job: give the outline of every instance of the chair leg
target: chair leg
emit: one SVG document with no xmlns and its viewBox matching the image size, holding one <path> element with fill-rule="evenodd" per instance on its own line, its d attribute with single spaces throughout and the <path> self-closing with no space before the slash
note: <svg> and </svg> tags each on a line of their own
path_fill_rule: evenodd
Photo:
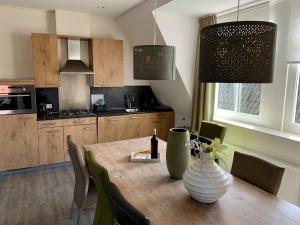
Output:
<svg viewBox="0 0 300 225">
<path fill-rule="evenodd" d="M 81 210 L 79 208 L 78 213 L 76 225 L 79 225 L 80 218 Z"/>
<path fill-rule="evenodd" d="M 73 198 L 70 214 L 69 217 L 70 220 L 72 218 L 74 207 L 74 205 L 75 203 Z"/>
</svg>

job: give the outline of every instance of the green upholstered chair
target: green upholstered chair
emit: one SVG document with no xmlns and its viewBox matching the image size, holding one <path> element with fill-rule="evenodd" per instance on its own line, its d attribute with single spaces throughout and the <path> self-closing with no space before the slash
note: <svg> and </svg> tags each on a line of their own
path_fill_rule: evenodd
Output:
<svg viewBox="0 0 300 225">
<path fill-rule="evenodd" d="M 224 139 L 226 131 L 226 127 L 222 125 L 212 122 L 204 121 L 204 119 L 201 123 L 201 127 L 199 133 L 199 135 L 210 139 L 212 140 L 215 138 L 219 138 L 221 142 L 222 143 Z"/>
<path fill-rule="evenodd" d="M 257 157 L 245 154 L 235 151 L 232 165 L 231 174 L 244 180 L 272 194 L 277 195 L 282 179 L 285 169 Z"/>
<path fill-rule="evenodd" d="M 90 173 L 93 178 L 96 188 L 98 197 L 97 199 L 97 203 L 96 210 L 94 218 L 93 225 L 112 225 L 116 224 L 113 214 L 113 213 L 107 193 L 106 188 L 110 182 L 109 176 L 107 170 L 103 167 L 96 161 L 95 156 L 91 151 L 87 151 L 85 154 L 88 167 Z"/>
</svg>

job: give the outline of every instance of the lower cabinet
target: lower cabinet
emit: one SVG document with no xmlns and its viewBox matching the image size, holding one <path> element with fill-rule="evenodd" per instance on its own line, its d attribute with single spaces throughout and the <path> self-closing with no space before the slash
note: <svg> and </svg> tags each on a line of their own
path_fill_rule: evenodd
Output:
<svg viewBox="0 0 300 225">
<path fill-rule="evenodd" d="M 127 139 L 127 133 L 125 125 L 126 123 L 126 117 L 124 116 L 108 116 L 106 117 L 98 117 L 98 142 L 106 142 L 120 140 Z"/>
<path fill-rule="evenodd" d="M 95 119 L 95 124 L 80 125 L 72 126 L 67 126 L 63 127 L 64 141 L 64 157 L 65 161 L 70 161 L 70 158 L 68 153 L 67 136 L 70 135 L 72 136 L 74 141 L 77 145 L 81 147 L 81 150 L 84 155 L 84 153 L 82 147 L 84 145 L 93 144 L 97 143 L 97 126 L 96 121 Z"/>
<path fill-rule="evenodd" d="M 137 114 L 117 116 L 98 117 L 98 142 L 104 142 L 135 138 L 148 136 L 152 135 L 154 127 L 157 131 L 157 135 L 160 139 L 167 140 L 168 134 L 170 128 L 174 127 L 174 112 L 164 112 L 162 113 L 153 113 Z"/>
<path fill-rule="evenodd" d="M 62 162 L 64 161 L 63 140 L 63 128 L 61 127 L 54 127 L 50 128 L 43 128 L 38 130 L 39 148 L 39 164 L 42 165 L 56 163 Z"/>
<path fill-rule="evenodd" d="M 134 115 L 131 115 L 125 116 L 125 127 L 126 139 L 129 139 L 142 137 L 149 136 L 150 134 L 150 114 L 138 114 Z"/>
<path fill-rule="evenodd" d="M 175 117 L 174 112 L 165 112 L 161 113 L 151 113 L 150 116 L 150 129 L 152 134 L 153 132 L 153 130 L 156 129 L 157 135 L 157 137 L 163 140 L 167 141 L 169 130 L 175 126 Z"/>
<path fill-rule="evenodd" d="M 97 131 L 96 116 L 91 118 L 84 118 L 70 119 L 47 121 L 38 121 L 38 127 L 39 155 L 39 161 L 40 165 L 50 164 L 55 163 L 66 161 L 71 161 L 68 153 L 67 138 L 68 135 L 72 135 L 73 139 L 78 146 L 82 149 L 82 145 L 92 144 L 97 143 Z"/>
<path fill-rule="evenodd" d="M 37 129 L 37 125 L 36 114 L 24 114 L 20 115 L 6 115 L 0 116 L 0 156 L 0 171 L 7 170 L 16 169 L 35 166 L 39 164 L 38 144 Z"/>
</svg>

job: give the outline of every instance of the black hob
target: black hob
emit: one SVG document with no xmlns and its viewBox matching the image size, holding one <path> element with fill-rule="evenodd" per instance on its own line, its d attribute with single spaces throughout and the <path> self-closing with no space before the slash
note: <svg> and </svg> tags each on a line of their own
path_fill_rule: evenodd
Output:
<svg viewBox="0 0 300 225">
<path fill-rule="evenodd" d="M 59 116 L 62 117 L 83 117 L 87 116 L 94 115 L 91 111 L 87 110 L 84 110 L 80 109 L 78 110 L 64 110 L 59 112 Z"/>
</svg>

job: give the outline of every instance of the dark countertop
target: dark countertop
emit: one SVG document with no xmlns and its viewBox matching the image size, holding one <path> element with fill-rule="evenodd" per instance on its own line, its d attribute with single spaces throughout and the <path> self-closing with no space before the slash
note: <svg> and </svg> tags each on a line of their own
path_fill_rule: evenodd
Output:
<svg viewBox="0 0 300 225">
<path fill-rule="evenodd" d="M 55 114 L 46 118 L 37 118 L 37 121 L 53 120 L 68 119 L 80 118 L 93 117 L 97 117 L 97 115 L 93 113 L 89 113 L 91 114 L 84 115 L 74 116 L 76 115 L 72 116 L 60 116 L 59 114 Z"/>
<path fill-rule="evenodd" d="M 125 109 L 113 109 L 100 112 L 94 112 L 87 115 L 73 116 L 64 117 L 57 114 L 55 114 L 52 116 L 45 118 L 37 118 L 38 121 L 52 120 L 65 119 L 83 118 L 88 117 L 97 117 L 116 116 L 125 115 L 140 114 L 149 113 L 166 112 L 170 112 L 174 111 L 173 109 L 169 108 L 168 109 L 160 110 L 143 110 L 136 112 L 126 112 Z"/>
<path fill-rule="evenodd" d="M 174 111 L 173 109 L 157 110 L 143 110 L 136 112 L 126 112 L 125 109 L 112 109 L 114 110 L 109 110 L 101 112 L 97 112 L 98 117 L 113 116 L 127 115 L 138 114 L 150 113 L 163 112 L 169 112 Z"/>
</svg>

